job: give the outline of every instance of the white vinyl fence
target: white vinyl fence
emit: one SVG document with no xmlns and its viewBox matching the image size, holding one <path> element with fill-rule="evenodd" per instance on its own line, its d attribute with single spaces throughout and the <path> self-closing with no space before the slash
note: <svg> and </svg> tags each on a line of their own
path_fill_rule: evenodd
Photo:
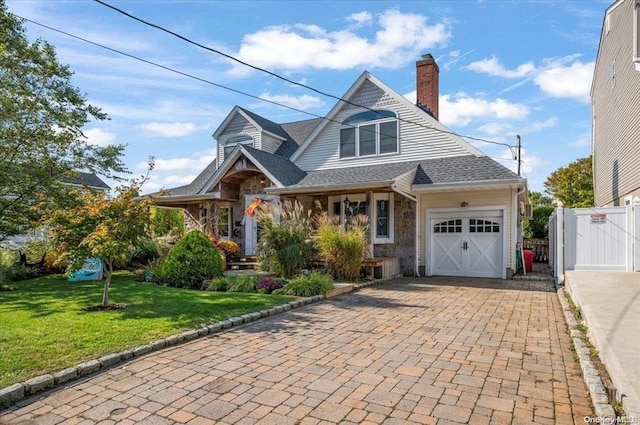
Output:
<svg viewBox="0 0 640 425">
<path fill-rule="evenodd" d="M 558 282 L 563 283 L 565 270 L 602 270 L 635 271 L 640 270 L 640 205 L 629 205 L 621 207 L 567 209 L 560 207 L 556 209 L 549 219 L 549 240 L 550 248 L 549 261 Z"/>
</svg>

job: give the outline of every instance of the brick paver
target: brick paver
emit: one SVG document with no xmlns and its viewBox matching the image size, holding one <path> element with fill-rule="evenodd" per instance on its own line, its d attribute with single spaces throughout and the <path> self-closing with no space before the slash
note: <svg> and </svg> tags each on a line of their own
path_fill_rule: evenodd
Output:
<svg viewBox="0 0 640 425">
<path fill-rule="evenodd" d="M 585 416 L 594 414 L 578 366 L 574 361 L 567 330 L 556 294 L 543 282 L 439 278 L 403 278 L 335 298 L 145 356 L 47 394 L 29 399 L 0 414 L 1 424 L 94 424 L 98 423 L 141 424 L 298 424 L 343 423 L 429 424 L 470 423 L 477 424 L 582 423 Z"/>
</svg>

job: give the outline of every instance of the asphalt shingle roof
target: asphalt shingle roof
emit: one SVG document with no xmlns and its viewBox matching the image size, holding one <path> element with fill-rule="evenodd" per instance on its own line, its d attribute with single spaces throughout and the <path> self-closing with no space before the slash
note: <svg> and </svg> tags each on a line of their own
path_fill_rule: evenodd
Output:
<svg viewBox="0 0 640 425">
<path fill-rule="evenodd" d="M 64 183 L 79 185 L 85 185 L 90 187 L 99 188 L 109 190 L 112 188 L 109 186 L 95 174 L 83 172 L 79 172 L 76 176 L 60 179 Z"/>
<path fill-rule="evenodd" d="M 259 150 L 245 146 L 243 148 L 251 155 L 267 170 L 279 181 L 286 186 L 292 185 L 298 182 L 305 177 L 306 173 L 299 168 L 292 162 L 285 158 Z"/>
<path fill-rule="evenodd" d="M 518 176 L 510 170 L 488 157 L 468 155 L 462 156 L 430 159 L 421 161 L 415 161 L 333 169 L 313 171 L 308 171 L 305 177 L 295 184 L 288 186 L 294 188 L 312 188 L 326 186 L 337 186 L 346 184 L 359 183 L 363 184 L 390 181 L 412 170 L 417 170 L 413 184 L 456 183 L 477 182 L 497 180 L 517 180 Z"/>
</svg>

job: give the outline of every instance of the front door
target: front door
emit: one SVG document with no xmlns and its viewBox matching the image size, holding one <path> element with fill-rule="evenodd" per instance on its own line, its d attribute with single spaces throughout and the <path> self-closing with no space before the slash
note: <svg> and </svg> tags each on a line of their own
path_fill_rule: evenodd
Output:
<svg viewBox="0 0 640 425">
<path fill-rule="evenodd" d="M 245 226 L 245 256 L 254 256 L 259 242 L 260 229 L 255 215 L 249 215 L 245 213 L 244 217 L 245 221 L 244 228 Z M 252 194 L 250 195 L 245 195 L 245 210 L 258 198 L 259 198 L 267 202 L 276 202 L 280 198 L 276 195 Z"/>
<path fill-rule="evenodd" d="M 502 277 L 503 267 L 503 219 L 500 211 L 479 211 L 460 214 L 439 214 L 432 216 L 430 220 L 431 244 L 430 252 L 431 274 L 436 275 L 482 277 Z"/>
</svg>

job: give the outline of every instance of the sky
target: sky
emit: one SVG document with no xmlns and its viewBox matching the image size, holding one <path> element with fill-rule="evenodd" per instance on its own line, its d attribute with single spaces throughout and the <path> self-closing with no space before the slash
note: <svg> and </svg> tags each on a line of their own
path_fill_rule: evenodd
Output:
<svg viewBox="0 0 640 425">
<path fill-rule="evenodd" d="M 415 102 L 415 62 L 430 52 L 440 67 L 440 121 L 456 133 L 502 144 L 467 139 L 483 152 L 516 172 L 513 147 L 519 134 L 522 140 L 522 171 L 532 191 L 544 191 L 543 183 L 554 170 L 591 153 L 590 87 L 604 13 L 611 1 L 450 0 L 446 1 L 315 1 L 103 0 L 110 5 L 209 48 L 340 98 L 365 69 L 401 94 Z M 280 124 L 326 115 L 336 100 L 256 70 L 119 13 L 93 0 L 5 0 L 10 13 L 114 50 L 109 50 L 27 21 L 23 24 L 31 41 L 40 37 L 55 46 L 60 63 L 69 65 L 74 74 L 72 81 L 90 102 L 108 114 L 110 120 L 89 122 L 83 131 L 92 145 L 127 144 L 123 161 L 134 177 L 145 173 L 149 156 L 155 157 L 155 168 L 143 189 L 144 193 L 187 184 L 215 157 L 216 142 L 211 136 L 236 104 Z"/>
</svg>

